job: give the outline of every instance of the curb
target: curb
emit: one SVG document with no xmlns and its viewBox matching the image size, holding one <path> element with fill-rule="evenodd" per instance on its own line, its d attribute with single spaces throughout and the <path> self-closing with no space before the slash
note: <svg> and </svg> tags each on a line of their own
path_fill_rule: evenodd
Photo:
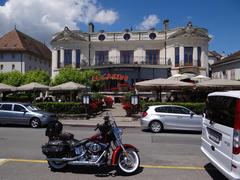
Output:
<svg viewBox="0 0 240 180">
<path fill-rule="evenodd" d="M 63 122 L 63 126 L 78 127 L 96 127 L 95 123 L 94 125 L 92 124 L 64 124 Z M 129 125 L 118 125 L 118 127 L 123 128 L 141 128 L 140 124 L 139 126 Z"/>
</svg>

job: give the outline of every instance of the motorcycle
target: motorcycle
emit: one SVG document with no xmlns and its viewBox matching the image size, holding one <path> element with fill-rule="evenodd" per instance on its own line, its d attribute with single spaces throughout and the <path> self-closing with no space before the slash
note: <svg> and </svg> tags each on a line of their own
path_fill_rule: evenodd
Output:
<svg viewBox="0 0 240 180">
<path fill-rule="evenodd" d="M 48 162 L 49 166 L 52 170 L 62 170 L 68 165 L 93 166 L 101 167 L 112 166 L 116 168 L 119 173 L 127 174 L 133 174 L 138 168 L 140 164 L 140 159 L 138 153 L 138 149 L 130 144 L 122 144 L 122 131 L 117 125 L 113 117 L 111 115 L 111 121 L 109 115 L 104 117 L 104 123 L 98 124 L 94 131 L 98 130 L 98 133 L 91 137 L 86 139 L 80 140 L 74 139 L 74 135 L 70 133 L 62 133 L 62 124 L 58 121 L 49 124 L 46 130 L 46 134 L 49 138 L 49 142 L 42 146 L 42 151 L 46 158 Z"/>
</svg>

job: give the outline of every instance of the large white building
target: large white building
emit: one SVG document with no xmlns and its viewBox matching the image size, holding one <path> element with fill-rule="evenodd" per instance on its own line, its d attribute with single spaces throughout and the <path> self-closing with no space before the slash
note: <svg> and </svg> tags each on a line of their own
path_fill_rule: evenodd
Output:
<svg viewBox="0 0 240 180">
<path fill-rule="evenodd" d="M 51 71 L 51 52 L 49 48 L 44 44 L 40 42 L 21 32 L 15 28 L 11 31 L 7 33 L 0 38 L 0 72 L 6 72 L 15 71 L 15 70 L 20 72 L 23 73 L 33 70 L 42 70 L 47 71 L 50 75 Z"/>
<path fill-rule="evenodd" d="M 111 74 L 126 74 L 129 78 L 128 82 L 133 83 L 141 80 L 157 78 L 159 77 L 166 78 L 177 73 L 191 73 L 197 75 L 208 75 L 208 45 L 210 38 L 206 29 L 193 26 L 190 21 L 185 27 L 181 27 L 170 29 L 168 27 L 168 20 L 164 20 L 164 30 L 151 29 L 148 31 L 133 31 L 127 29 L 121 32 L 107 32 L 103 31 L 95 32 L 93 23 L 89 23 L 88 28 L 88 32 L 83 32 L 79 30 L 71 30 L 66 26 L 62 32 L 56 33 L 52 38 L 51 42 L 52 48 L 52 76 L 54 77 L 60 69 L 66 66 L 70 66 L 81 69 L 96 69 L 100 70 L 102 74 L 110 73 Z"/>
</svg>

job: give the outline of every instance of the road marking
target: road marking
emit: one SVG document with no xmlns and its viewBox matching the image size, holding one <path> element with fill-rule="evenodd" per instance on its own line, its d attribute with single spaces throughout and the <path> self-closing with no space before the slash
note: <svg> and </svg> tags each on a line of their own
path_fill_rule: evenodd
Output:
<svg viewBox="0 0 240 180">
<path fill-rule="evenodd" d="M 6 159 L 0 159 L 0 166 L 6 163 L 7 162 L 9 161 Z"/>
<path fill-rule="evenodd" d="M 200 166 L 175 166 L 159 165 L 139 165 L 144 168 L 155 169 L 169 169 L 186 170 L 205 170 L 205 168 Z M 41 160 L 25 159 L 0 159 L 0 166 L 4 164 L 4 163 L 11 162 L 15 162 L 32 163 L 47 163 L 47 160 Z"/>
<path fill-rule="evenodd" d="M 8 162 L 19 162 L 32 163 L 47 163 L 47 160 L 38 160 L 24 159 L 7 159 Z"/>
<path fill-rule="evenodd" d="M 157 169 L 171 169 L 186 170 L 202 170 L 206 169 L 204 167 L 192 166 L 166 166 L 150 165 L 142 165 L 140 166 L 144 168 Z"/>
</svg>

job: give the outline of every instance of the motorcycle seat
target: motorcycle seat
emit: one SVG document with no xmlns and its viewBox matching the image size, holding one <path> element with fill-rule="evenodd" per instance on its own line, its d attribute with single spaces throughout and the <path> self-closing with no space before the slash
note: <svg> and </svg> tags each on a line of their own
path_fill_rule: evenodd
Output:
<svg viewBox="0 0 240 180">
<path fill-rule="evenodd" d="M 66 132 L 59 134 L 59 139 L 64 141 L 68 141 L 74 139 L 74 135 L 70 133 Z"/>
</svg>

